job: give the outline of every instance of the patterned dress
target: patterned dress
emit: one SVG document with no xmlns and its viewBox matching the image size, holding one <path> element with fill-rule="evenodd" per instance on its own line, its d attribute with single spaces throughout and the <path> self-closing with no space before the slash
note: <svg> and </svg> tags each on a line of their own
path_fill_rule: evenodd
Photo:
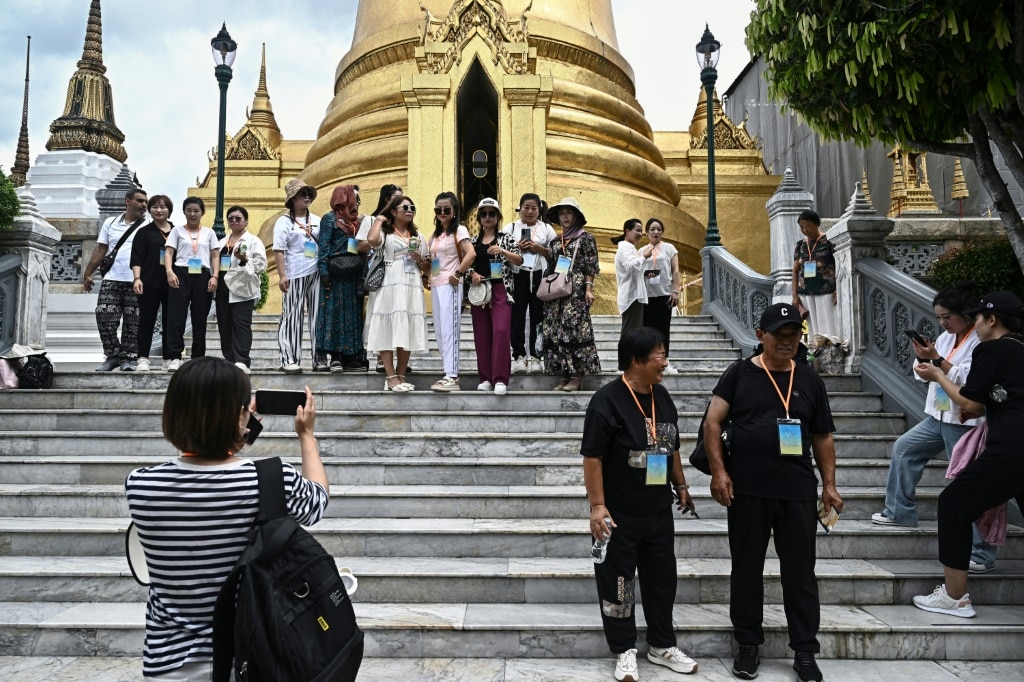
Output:
<svg viewBox="0 0 1024 682">
<path fill-rule="evenodd" d="M 540 331 L 544 340 L 544 361 L 545 373 L 567 377 L 601 373 L 600 361 L 596 347 L 590 311 L 585 298 L 586 287 L 584 283 L 587 276 L 596 277 L 599 272 L 598 249 L 593 236 L 585 232 L 579 238 L 566 244 L 567 252 L 563 252 L 563 245 L 560 239 L 553 240 L 550 245 L 550 256 L 547 274 L 553 273 L 559 256 L 564 253 L 571 259 L 575 251 L 575 260 L 571 267 L 572 295 L 544 303 L 544 319 Z"/>
<path fill-rule="evenodd" d="M 316 336 L 316 353 L 330 353 L 340 362 L 342 356 L 359 356 L 363 353 L 362 326 L 362 302 L 357 292 L 358 278 L 346 279 L 331 279 L 330 288 L 320 287 L 319 298 L 319 311 Z M 336 224 L 334 213 L 330 212 L 322 218 L 320 223 L 318 267 L 322 282 L 329 278 L 328 262 L 330 255 L 346 252 L 349 235 Z"/>
</svg>

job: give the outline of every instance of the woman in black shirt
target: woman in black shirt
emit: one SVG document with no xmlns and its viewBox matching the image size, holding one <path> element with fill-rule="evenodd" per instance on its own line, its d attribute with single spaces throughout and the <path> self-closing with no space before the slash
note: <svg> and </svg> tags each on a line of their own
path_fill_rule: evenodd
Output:
<svg viewBox="0 0 1024 682">
<path fill-rule="evenodd" d="M 173 225 L 168 219 L 173 210 L 173 202 L 166 195 L 155 195 L 148 200 L 148 209 L 153 221 L 140 228 L 133 241 L 130 263 L 134 278 L 133 289 L 139 301 L 140 315 L 138 338 L 139 358 L 136 371 L 150 371 L 149 358 L 158 310 L 161 316 L 161 335 L 166 334 L 167 324 L 168 286 L 164 263 L 164 247 Z M 165 350 L 163 356 L 166 361 L 168 356 Z"/>
</svg>

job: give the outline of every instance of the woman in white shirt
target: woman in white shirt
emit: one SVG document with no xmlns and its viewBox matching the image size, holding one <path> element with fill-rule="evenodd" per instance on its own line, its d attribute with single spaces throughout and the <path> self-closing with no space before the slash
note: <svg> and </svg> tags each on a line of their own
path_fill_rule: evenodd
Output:
<svg viewBox="0 0 1024 682">
<path fill-rule="evenodd" d="M 461 316 L 463 293 L 463 278 L 472 266 L 474 254 L 467 226 L 461 224 L 461 204 L 453 192 L 443 192 L 435 198 L 434 217 L 435 230 L 429 241 L 428 248 L 430 253 L 431 273 L 430 279 L 435 339 L 442 358 L 445 375 L 431 386 L 431 390 L 439 392 L 459 391 L 459 351 Z"/>
<path fill-rule="evenodd" d="M 504 227 L 503 233 L 511 235 L 522 251 L 523 261 L 522 266 L 513 266 L 514 280 L 516 295 L 512 308 L 511 344 L 513 357 L 512 374 L 521 372 L 530 373 L 544 371 L 540 359 L 536 357 L 537 330 L 543 318 L 544 303 L 536 296 L 536 291 L 547 268 L 548 244 L 557 237 L 553 227 L 540 220 L 542 200 L 536 193 L 526 193 L 521 197 L 518 210 L 520 219 Z M 530 318 L 529 346 L 526 342 L 526 324 L 527 310 Z"/>
<path fill-rule="evenodd" d="M 303 309 L 307 315 L 310 353 L 314 370 L 328 368 L 326 360 L 316 358 L 315 347 L 319 297 L 318 245 L 319 229 L 319 216 L 312 214 L 308 208 L 318 193 L 315 188 L 297 178 L 288 182 L 285 188 L 288 214 L 279 217 L 274 226 L 273 248 L 280 289 L 283 293 L 281 318 L 278 337 L 282 371 L 286 373 L 300 373 Z"/>
<path fill-rule="evenodd" d="M 261 294 L 261 275 L 267 268 L 266 248 L 260 239 L 247 231 L 248 213 L 244 207 L 232 206 L 226 213 L 229 232 L 219 243 L 221 279 L 215 296 L 219 336 L 223 358 L 234 364 L 246 374 L 250 374 L 253 312 Z"/>
<path fill-rule="evenodd" d="M 219 256 L 216 233 L 210 228 L 202 226 L 200 222 L 205 210 L 204 202 L 199 197 L 187 197 L 183 203 L 186 224 L 172 229 L 165 246 L 165 267 L 168 284 L 170 288 L 169 299 L 168 329 L 165 335 L 165 357 L 169 358 L 165 364 L 167 371 L 175 371 L 180 368 L 184 342 L 186 319 L 190 313 L 192 324 L 192 337 L 191 358 L 198 358 L 206 355 L 206 342 L 207 320 L 213 293 L 217 289 L 219 274 Z"/>
<path fill-rule="evenodd" d="M 638 219 L 632 218 L 623 223 L 623 234 L 610 240 L 618 246 L 615 258 L 615 265 L 618 290 L 617 305 L 622 319 L 620 337 L 630 330 L 644 326 L 644 310 L 648 300 L 647 290 L 644 281 L 644 269 L 645 259 L 652 253 L 653 247 L 649 244 L 638 250 L 635 246 L 643 236 L 643 223 Z"/>
<path fill-rule="evenodd" d="M 644 314 L 644 325 L 658 330 L 664 337 L 666 360 L 670 357 L 670 338 L 672 311 L 678 302 L 679 274 L 678 251 L 672 244 L 663 241 L 664 225 L 657 218 L 652 218 L 647 221 L 645 228 L 652 250 L 645 260 L 643 270 L 648 299 Z M 664 374 L 678 374 L 677 370 L 669 364 L 664 370 Z"/>
</svg>

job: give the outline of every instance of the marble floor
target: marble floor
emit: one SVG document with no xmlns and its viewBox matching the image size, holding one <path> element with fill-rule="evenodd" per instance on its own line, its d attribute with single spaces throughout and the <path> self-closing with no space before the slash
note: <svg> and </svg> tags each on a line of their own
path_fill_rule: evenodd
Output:
<svg viewBox="0 0 1024 682">
<path fill-rule="evenodd" d="M 613 661 L 610 657 L 602 660 L 520 658 L 508 659 L 462 659 L 369 658 L 364 660 L 359 677 L 360 682 L 429 681 L 452 682 L 581 682 L 612 679 Z M 894 661 L 821 659 L 819 663 L 826 680 L 833 682 L 858 682 L 871 679 L 899 682 L 984 682 L 1024 680 L 1024 662 Z M 139 658 L 67 657 L 0 657 L 0 674 L 6 682 L 125 682 L 141 680 L 141 662 Z M 700 659 L 700 668 L 695 675 L 683 677 L 671 671 L 654 665 L 641 658 L 639 671 L 644 682 L 664 682 L 685 680 L 723 682 L 736 679 L 731 675 L 731 661 L 724 659 Z M 762 662 L 758 679 L 764 682 L 792 682 L 795 678 L 789 659 L 767 659 Z"/>
</svg>

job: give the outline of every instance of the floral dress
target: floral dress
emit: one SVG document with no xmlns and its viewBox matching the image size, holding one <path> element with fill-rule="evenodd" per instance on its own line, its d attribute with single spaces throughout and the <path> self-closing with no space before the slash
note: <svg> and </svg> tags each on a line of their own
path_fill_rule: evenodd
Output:
<svg viewBox="0 0 1024 682">
<path fill-rule="evenodd" d="M 330 281 L 330 287 L 320 287 L 316 345 L 316 353 L 330 353 L 335 356 L 357 357 L 363 353 L 363 339 L 362 301 L 358 293 L 359 278 L 343 279 L 330 279 L 328 264 L 330 255 L 347 252 L 349 235 L 345 230 L 337 226 L 334 213 L 330 212 L 322 218 L 320 226 L 318 267 L 322 282 Z"/>
<path fill-rule="evenodd" d="M 585 231 L 580 237 L 564 245 L 559 238 L 551 242 L 547 274 L 553 273 L 559 257 L 563 253 L 570 258 L 576 256 L 569 273 L 572 284 L 572 292 L 569 296 L 544 303 L 544 318 L 540 331 L 544 340 L 544 361 L 545 373 L 568 377 L 601 373 L 601 366 L 595 343 L 590 310 L 585 298 L 586 287 L 584 283 L 587 276 L 597 277 L 599 271 L 598 250 L 594 237 Z"/>
</svg>

